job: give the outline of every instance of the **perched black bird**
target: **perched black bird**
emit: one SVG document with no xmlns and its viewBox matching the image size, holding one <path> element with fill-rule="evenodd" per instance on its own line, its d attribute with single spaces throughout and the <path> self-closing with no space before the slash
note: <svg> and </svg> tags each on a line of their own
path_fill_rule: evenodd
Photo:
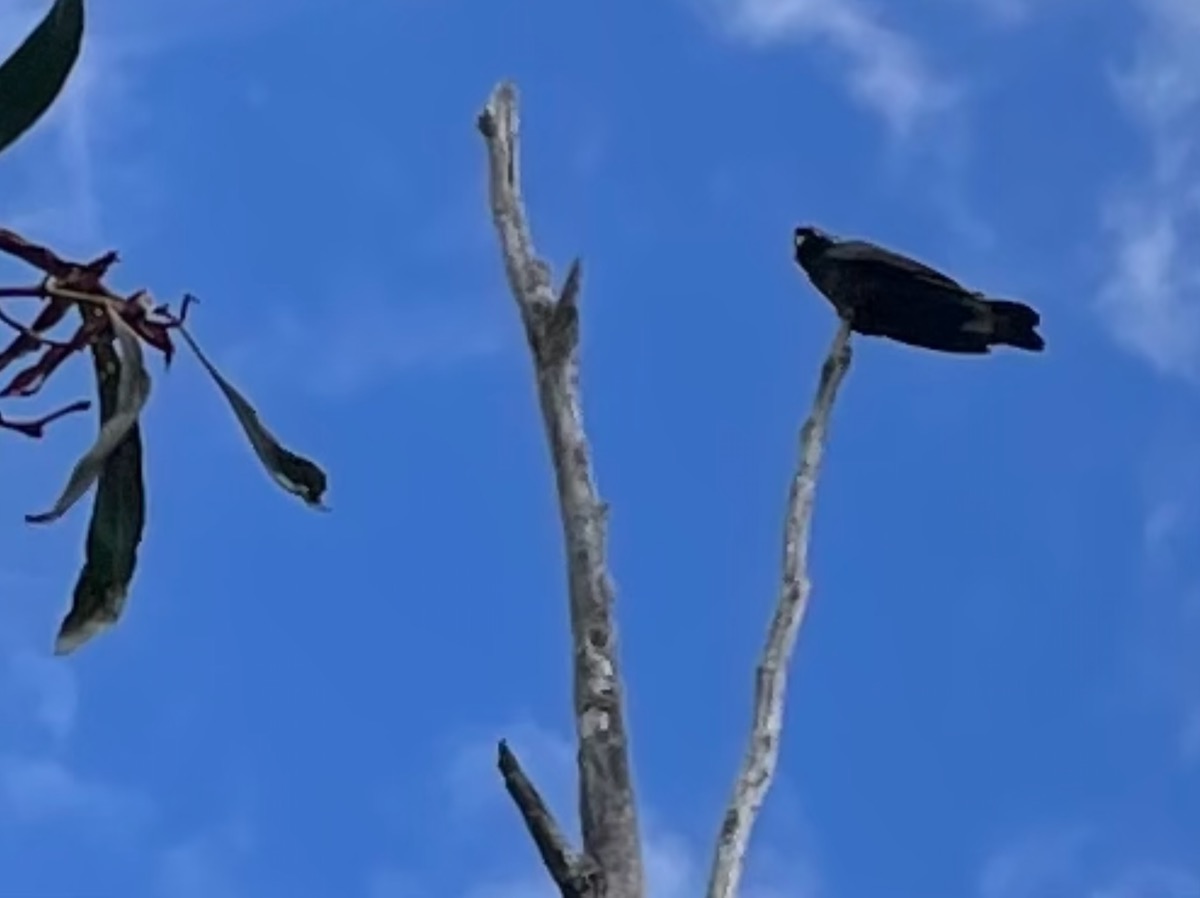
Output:
<svg viewBox="0 0 1200 898">
<path fill-rule="evenodd" d="M 910 345 L 951 353 L 987 354 L 993 345 L 1007 345 L 1035 352 L 1044 350 L 1045 342 L 1035 329 L 1040 322 L 1040 313 L 1022 302 L 991 298 L 967 288 L 942 273 L 912 259 L 860 240 L 836 240 L 813 226 L 796 227 L 794 234 L 795 259 L 813 284 L 850 323 L 854 331 L 865 335 L 886 337 Z"/>
</svg>

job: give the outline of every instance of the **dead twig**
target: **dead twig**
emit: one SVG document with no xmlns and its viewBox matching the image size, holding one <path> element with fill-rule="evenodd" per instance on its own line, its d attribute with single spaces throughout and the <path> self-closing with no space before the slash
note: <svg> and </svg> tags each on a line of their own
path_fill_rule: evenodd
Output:
<svg viewBox="0 0 1200 898">
<path fill-rule="evenodd" d="M 604 894 L 602 872 L 588 857 L 577 854 L 570 846 L 540 794 L 524 772 L 517 758 L 505 741 L 501 740 L 498 749 L 498 767 L 508 792 L 518 809 L 547 869 L 558 886 L 564 898 L 596 898 Z"/>
<path fill-rule="evenodd" d="M 92 406 L 89 400 L 79 400 L 37 419 L 29 421 L 11 421 L 0 416 L 0 428 L 12 430 L 34 439 L 41 439 L 44 435 L 44 428 L 52 422 L 70 414 L 86 411 Z"/>
<path fill-rule="evenodd" d="M 782 582 L 777 604 L 756 672 L 752 724 L 750 738 L 717 839 L 706 898 L 736 898 L 751 832 L 774 775 L 779 755 L 789 663 L 807 607 L 810 588 L 808 569 L 808 551 L 816 483 L 829 422 L 839 388 L 851 363 L 850 323 L 842 319 L 822 368 L 811 411 L 800 432 L 799 464 L 791 483 L 784 529 Z"/>
<path fill-rule="evenodd" d="M 0 309 L 0 321 L 14 330 L 29 341 L 33 342 L 35 346 L 56 347 L 63 349 L 73 348 L 72 344 L 48 338 L 17 320 Z"/>
</svg>

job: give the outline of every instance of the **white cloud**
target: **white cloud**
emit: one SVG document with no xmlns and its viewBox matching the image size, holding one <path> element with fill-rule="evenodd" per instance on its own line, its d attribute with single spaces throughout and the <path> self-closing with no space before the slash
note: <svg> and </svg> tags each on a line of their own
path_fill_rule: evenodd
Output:
<svg viewBox="0 0 1200 898">
<path fill-rule="evenodd" d="M 1152 707 L 1166 714 L 1176 739 L 1177 758 L 1185 768 L 1200 764 L 1200 667 L 1194 649 L 1200 637 L 1200 617 L 1194 609 L 1200 596 L 1200 584 L 1175 577 L 1168 588 L 1159 589 L 1143 604 L 1138 637 L 1133 648 L 1133 660 L 1137 677 L 1136 686 Z"/>
<path fill-rule="evenodd" d="M 1103 223 L 1113 242 L 1113 268 L 1099 295 L 1099 309 L 1118 344 L 1149 362 L 1160 373 L 1194 381 L 1200 377 L 1200 306 L 1193 288 L 1200 275 L 1200 265 L 1192 261 L 1192 254 L 1179 252 L 1186 233 L 1190 231 L 1187 212 L 1166 191 L 1127 197 L 1110 204 Z"/>
<path fill-rule="evenodd" d="M 834 52 L 842 66 L 849 91 L 856 100 L 882 117 L 896 136 L 907 137 L 922 120 L 950 108 L 958 98 L 958 90 L 933 72 L 920 48 L 912 39 L 886 24 L 877 12 L 861 0 L 711 0 L 735 37 L 760 45 L 791 41 L 814 42 Z"/>
<path fill-rule="evenodd" d="M 103 220 L 98 192 L 98 166 L 129 158 L 130 150 L 124 131 L 133 107 L 129 88 L 129 57 L 103 28 L 104 13 L 89 17 L 81 54 L 63 90 L 47 114 L 4 155 L 5 175 L 11 168 L 14 186 L 5 188 L 12 198 L 5 214 L 5 225 L 52 243 L 66 255 L 94 253 L 96 244 L 102 240 Z M 0 0 L 0 30 L 16 44 L 46 11 L 47 3 Z"/>
<path fill-rule="evenodd" d="M 233 35 L 249 28 L 276 27 L 281 17 L 300 12 L 304 0 L 243 4 L 227 0 L 201 0 L 187 4 L 165 4 L 147 0 L 115 0 L 89 8 L 81 54 L 60 96 L 45 117 L 5 153 L 0 175 L 4 177 L 7 200 L 3 224 L 40 242 L 48 242 L 65 255 L 94 256 L 119 217 L 124 235 L 131 230 L 154 231 L 145 221 L 159 190 L 151 156 L 140 150 L 145 108 L 134 86 L 146 83 L 145 72 L 155 59 L 186 45 Z M 4 56 L 18 45 L 47 10 L 50 0 L 0 0 L 0 51 Z M 105 206 L 102 197 L 120 192 L 120 205 Z"/>
<path fill-rule="evenodd" d="M 160 859 L 157 874 L 157 890 L 161 898 L 239 898 L 250 893 L 243 889 L 243 865 L 252 845 L 252 833 L 245 819 L 236 819 L 212 831 L 199 833 L 165 850 Z"/>
<path fill-rule="evenodd" d="M 535 873 L 523 877 L 480 882 L 468 888 L 464 894 L 464 898 L 553 898 L 560 893 L 549 877 L 544 872 L 540 874 Z"/>
<path fill-rule="evenodd" d="M 43 757 L 8 756 L 0 756 L 0 804 L 6 819 L 20 823 L 38 824 L 69 818 L 99 825 L 88 829 L 108 837 L 127 838 L 142 826 L 150 813 L 150 805 L 138 795 L 101 782 L 85 780 L 59 760 Z"/>
<path fill-rule="evenodd" d="M 1170 424 L 1164 431 L 1152 434 L 1143 458 L 1138 467 L 1144 513 L 1142 539 L 1145 560 L 1150 572 L 1165 579 L 1172 576 L 1189 574 L 1197 504 L 1200 500 L 1200 470 L 1195 463 L 1195 457 L 1200 448 L 1200 430 L 1187 423 Z"/>
<path fill-rule="evenodd" d="M 32 597 L 42 597 L 59 591 L 62 585 L 55 580 L 0 571 L 0 585 L 11 600 L 0 615 L 0 719 L 5 725 L 0 729 L 8 738 L 0 738 L 0 753 L 14 750 L 21 740 L 58 752 L 62 750 L 75 725 L 78 702 L 78 687 L 71 667 L 56 662 L 45 649 L 44 636 L 40 647 L 37 640 L 39 628 L 48 625 L 44 615 L 35 610 Z"/>
<path fill-rule="evenodd" d="M 1195 764 L 1200 761 L 1200 702 L 1197 706 L 1191 709 L 1186 713 L 1181 732 L 1180 747 L 1182 758 L 1186 764 Z"/>
<path fill-rule="evenodd" d="M 427 898 L 428 893 L 414 877 L 402 870 L 389 866 L 384 866 L 374 871 L 368 878 L 366 898 Z"/>
<path fill-rule="evenodd" d="M 19 695 L 37 723 L 45 729 L 57 745 L 61 745 L 69 735 L 74 726 L 78 703 L 78 691 L 72 670 L 56 659 L 45 654 L 39 654 L 28 648 L 21 648 L 13 652 L 8 660 L 8 673 L 12 691 Z"/>
<path fill-rule="evenodd" d="M 1187 767 L 1200 762 L 1200 661 L 1194 649 L 1200 637 L 1200 570 L 1194 562 L 1194 544 L 1199 536 L 1200 470 L 1194 462 L 1200 449 L 1200 430 L 1186 418 L 1174 417 L 1159 431 L 1152 435 L 1138 468 L 1143 508 L 1142 528 L 1143 578 L 1132 618 L 1127 649 L 1133 676 L 1130 682 L 1139 702 L 1144 702 L 1169 718 L 1176 735 L 1179 760 Z"/>
<path fill-rule="evenodd" d="M 497 769 L 497 742 L 500 737 L 506 741 L 564 829 L 570 831 L 576 809 L 575 788 L 575 745 L 566 736 L 527 720 L 509 724 L 496 735 L 464 739 L 449 754 L 444 775 L 451 813 L 464 819 L 491 811 L 510 802 Z"/>
<path fill-rule="evenodd" d="M 644 822 L 644 862 L 647 893 L 654 898 L 685 898 L 703 893 L 695 851 L 683 838 L 665 829 Z"/>
<path fill-rule="evenodd" d="M 1024 0 L 972 0 L 975 6 L 989 18 L 998 24 L 1006 26 L 1016 26 L 1027 21 L 1031 12 L 1030 5 Z"/>
<path fill-rule="evenodd" d="M 1194 654 L 1187 654 L 1180 662 L 1182 682 L 1175 691 L 1180 697 L 1177 703 L 1180 707 L 1179 739 L 1178 746 L 1180 760 L 1186 767 L 1195 768 L 1200 765 L 1200 666 L 1196 663 Z M 1182 603 L 1183 608 L 1178 620 L 1178 632 L 1188 647 L 1194 651 L 1196 640 L 1200 638 L 1200 614 L 1196 611 L 1200 603 L 1200 589 L 1194 589 Z M 1182 655 L 1187 650 L 1177 650 Z"/>
<path fill-rule="evenodd" d="M 988 858 L 981 873 L 978 888 L 978 898 L 1049 898 L 1053 895 L 1070 894 L 1078 878 L 1079 855 L 1092 835 L 1087 829 L 1079 827 L 1042 829 L 1024 835 L 1005 846 Z"/>
<path fill-rule="evenodd" d="M 646 892 L 649 898 L 692 898 L 703 893 L 704 884 L 700 878 L 695 855 L 691 847 L 681 838 L 665 831 L 651 829 L 644 835 L 643 854 L 646 882 Z M 523 876 L 481 882 L 473 885 L 466 892 L 463 898 L 555 898 L 560 892 L 543 868 L 539 865 Z M 780 893 L 752 889 L 744 891 L 745 898 L 807 898 L 804 893 L 784 892 Z"/>
<path fill-rule="evenodd" d="M 1065 826 L 1037 828 L 999 849 L 984 865 L 977 890 L 978 898 L 1061 898 L 1068 895 L 1084 898 L 1200 898 L 1200 881 L 1197 870 L 1156 860 L 1124 857 L 1096 827 Z"/>
<path fill-rule="evenodd" d="M 202 842 L 191 842 L 167 849 L 161 861 L 157 879 L 159 894 L 165 898 L 239 898 L 242 894 L 235 876 L 227 867 L 228 861 L 222 856 L 220 851 Z"/>
<path fill-rule="evenodd" d="M 1152 165 L 1146 175 L 1105 202 L 1102 227 L 1112 244 L 1113 266 L 1099 294 L 1098 308 L 1118 344 L 1144 359 L 1162 374 L 1200 383 L 1200 264 L 1189 250 L 1200 238 L 1200 57 L 1193 50 L 1200 41 L 1200 6 L 1189 0 L 1139 0 L 1144 20 L 1131 63 L 1112 79 L 1117 98 L 1146 137 Z"/>
<path fill-rule="evenodd" d="M 1160 568 L 1171 563 L 1174 553 L 1174 545 L 1182 533 L 1187 517 L 1187 510 L 1184 504 L 1178 500 L 1165 498 L 1152 504 L 1146 515 L 1143 527 L 1143 549 L 1149 565 L 1153 568 Z"/>
<path fill-rule="evenodd" d="M 1049 14 L 1076 6 L 1087 10 L 1086 0 L 945 0 L 948 2 L 971 8 L 990 24 L 1002 28 L 1016 28 L 1028 25 Z"/>
<path fill-rule="evenodd" d="M 236 344 L 224 355 L 232 380 L 238 371 L 275 383 L 284 383 L 326 398 L 339 398 L 369 390 L 398 375 L 415 369 L 430 370 L 489 357 L 503 350 L 509 333 L 507 314 L 511 311 L 504 303 L 442 304 L 402 304 L 383 298 L 377 290 L 352 288 L 321 309 L 300 314 L 279 306 L 265 322 L 244 328 L 256 336 Z M 353 305 L 348 305 L 344 296 L 353 296 Z M 204 339 L 202 326 L 197 337 Z"/>
<path fill-rule="evenodd" d="M 8 602 L 0 618 L 0 734 L 0 824 L 7 826 L 62 826 L 79 834 L 124 844 L 141 834 L 154 812 L 153 804 L 141 793 L 79 771 L 64 759 L 77 717 L 80 690 L 71 666 L 50 656 L 40 627 L 45 624 L 44 615 L 33 614 L 33 601 Z M 22 582 L 22 590 L 8 592 L 10 598 L 47 595 L 47 589 L 59 590 L 60 584 L 0 575 L 0 582 Z"/>
<path fill-rule="evenodd" d="M 515 839 L 528 840 L 521 821 L 513 809 L 496 768 L 496 740 L 504 737 L 554 814 L 558 823 L 577 848 L 576 753 L 574 739 L 525 719 L 491 732 L 460 737 L 448 754 L 442 780 L 448 795 L 448 810 L 455 828 L 484 827 L 484 818 L 496 817 Z M 640 810 L 647 894 L 653 898 L 689 898 L 703 893 L 708 873 L 709 843 L 695 844 L 671 827 L 662 813 L 642 800 Z M 820 891 L 816 870 L 807 854 L 789 842 L 786 852 L 772 852 L 769 846 L 756 846 L 742 892 L 745 898 L 818 898 Z M 552 898 L 559 893 L 529 843 L 521 871 L 490 872 L 486 870 L 464 892 L 463 898 Z M 421 898 L 419 878 L 384 863 L 368 880 L 367 898 Z M 757 863 L 764 859 L 775 860 L 774 853 L 787 859 L 782 863 Z"/>
<path fill-rule="evenodd" d="M 1093 892 L 1091 898 L 1200 898 L 1200 880 L 1195 873 L 1182 869 L 1163 866 L 1151 865 L 1125 871 L 1113 881 L 1102 886 Z"/>
<path fill-rule="evenodd" d="M 1139 37 L 1132 65 L 1115 79 L 1121 97 L 1135 115 L 1154 128 L 1167 128 L 1180 124 L 1194 128 L 1194 114 L 1200 98 L 1200 60 L 1194 52 L 1196 35 L 1200 35 L 1200 7 L 1191 0 L 1136 0 L 1145 18 L 1143 34 Z"/>
</svg>

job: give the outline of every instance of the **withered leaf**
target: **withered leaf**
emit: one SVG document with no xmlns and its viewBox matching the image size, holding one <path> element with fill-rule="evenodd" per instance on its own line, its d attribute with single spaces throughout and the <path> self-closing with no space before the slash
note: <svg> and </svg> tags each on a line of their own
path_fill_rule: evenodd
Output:
<svg viewBox="0 0 1200 898">
<path fill-rule="evenodd" d="M 59 322 L 70 308 L 70 304 L 53 298 L 41 311 L 29 328 L 30 333 L 19 333 L 4 350 L 0 351 L 0 370 L 42 345 L 35 335 L 39 334 L 49 329 Z"/>
<path fill-rule="evenodd" d="M 55 653 L 61 655 L 69 653 L 115 623 L 121 615 L 136 566 L 138 551 L 144 530 L 146 506 L 142 466 L 142 446 L 139 423 L 135 423 L 108 458 L 98 483 L 85 548 L 85 562 L 74 589 L 71 608 L 61 623 L 55 646 Z M 92 347 L 102 425 L 116 414 L 119 407 L 120 371 L 125 367 L 111 345 L 101 340 Z M 92 312 L 84 312 L 92 317 L 101 317 Z"/>
<path fill-rule="evenodd" d="M 96 441 L 75 466 L 61 495 L 51 510 L 38 514 L 25 515 L 28 523 L 49 523 L 58 519 L 78 501 L 101 475 L 106 461 L 136 423 L 149 395 L 151 383 L 149 375 L 145 368 L 140 342 L 137 336 L 110 306 L 105 307 L 121 350 L 120 367 L 114 412 L 103 423 Z"/>
<path fill-rule="evenodd" d="M 51 346 L 46 348 L 38 361 L 17 373 L 6 387 L 0 393 L 0 397 L 5 398 L 15 396 L 29 397 L 37 393 L 49 377 L 71 354 L 71 350 L 61 346 Z"/>
<path fill-rule="evenodd" d="M 323 470 L 311 461 L 294 453 L 282 446 L 261 422 L 257 413 L 247 400 L 224 378 L 201 350 L 186 328 L 180 326 L 178 330 L 189 347 L 223 393 L 235 414 L 256 454 L 272 478 L 285 490 L 299 497 L 310 506 L 322 510 L 329 510 L 321 502 L 327 487 L 327 476 Z"/>
<path fill-rule="evenodd" d="M 166 324 L 143 317 L 128 323 L 145 342 L 162 353 L 164 357 L 164 367 L 169 368 L 174 356 L 174 346 L 169 334 L 169 329 Z"/>
<path fill-rule="evenodd" d="M 48 344 L 37 361 L 18 372 L 0 392 L 0 398 L 15 396 L 27 397 L 36 394 L 46 381 L 71 354 L 89 345 L 104 319 L 101 315 L 98 320 L 94 318 L 80 325 L 76 332 L 68 342 Z"/>
</svg>

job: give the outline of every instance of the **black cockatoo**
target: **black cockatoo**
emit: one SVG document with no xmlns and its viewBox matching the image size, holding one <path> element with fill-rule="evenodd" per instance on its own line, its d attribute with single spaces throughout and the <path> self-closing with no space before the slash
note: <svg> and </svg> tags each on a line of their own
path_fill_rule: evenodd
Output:
<svg viewBox="0 0 1200 898">
<path fill-rule="evenodd" d="M 1035 352 L 1044 350 L 1044 339 L 1035 331 L 1041 319 L 1038 311 L 1021 302 L 993 298 L 967 288 L 942 273 L 912 259 L 862 240 L 839 240 L 809 225 L 794 229 L 794 258 L 813 284 L 850 323 L 853 331 L 866 335 L 886 337 L 910 345 L 949 353 L 986 355 L 994 345 L 1007 345 Z"/>
</svg>

